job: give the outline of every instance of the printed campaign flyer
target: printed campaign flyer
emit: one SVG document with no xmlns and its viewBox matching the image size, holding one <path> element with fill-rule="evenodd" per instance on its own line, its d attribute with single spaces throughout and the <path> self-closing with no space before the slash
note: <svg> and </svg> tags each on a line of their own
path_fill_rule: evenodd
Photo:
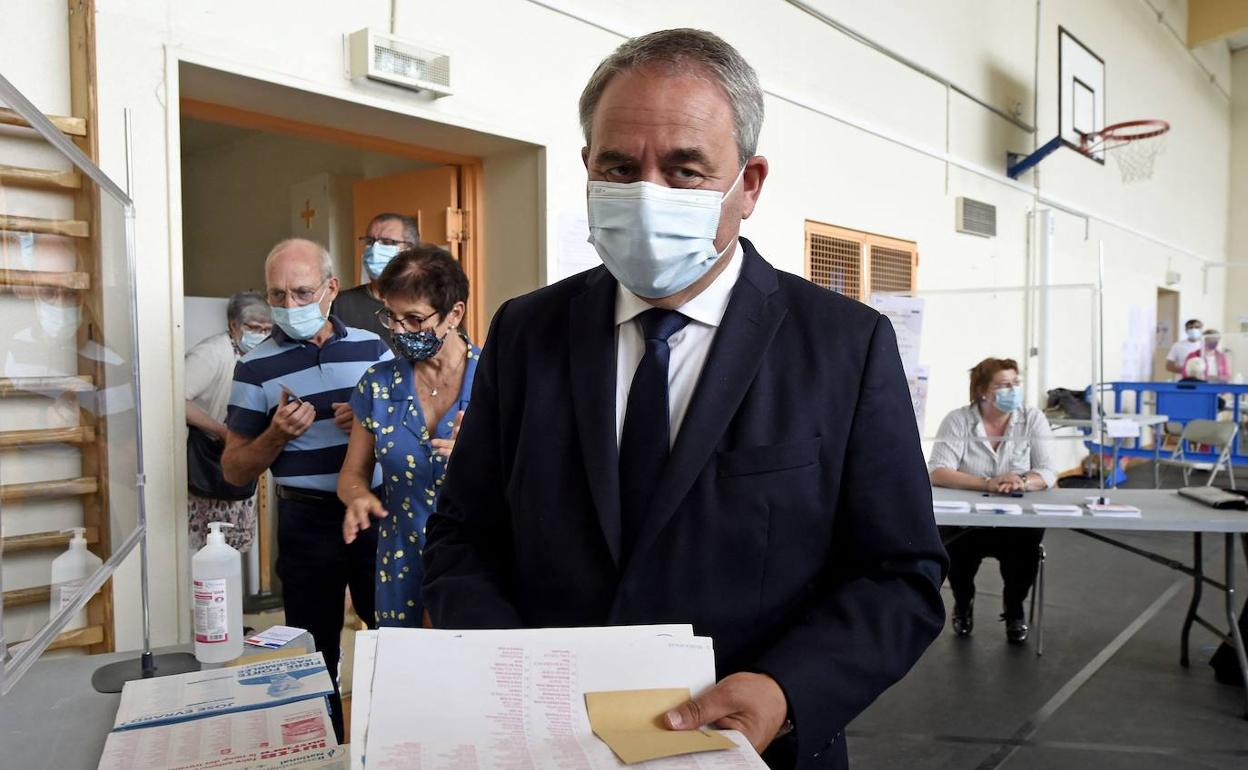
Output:
<svg viewBox="0 0 1248 770">
<path fill-rule="evenodd" d="M 195 719 L 208 715 L 257 709 L 331 695 L 333 686 L 320 653 L 306 655 L 151 679 L 129 681 L 125 684 L 114 727 L 118 731 L 159 724 L 166 724 Z"/>
</svg>

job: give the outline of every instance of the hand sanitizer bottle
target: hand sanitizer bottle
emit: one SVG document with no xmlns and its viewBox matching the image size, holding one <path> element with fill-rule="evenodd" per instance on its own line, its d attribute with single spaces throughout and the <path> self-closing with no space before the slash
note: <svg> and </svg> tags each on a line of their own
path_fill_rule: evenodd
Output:
<svg viewBox="0 0 1248 770">
<path fill-rule="evenodd" d="M 49 609 L 50 617 L 55 615 L 64 607 L 71 603 L 88 578 L 102 565 L 102 559 L 88 550 L 84 527 L 75 527 L 60 531 L 74 533 L 69 543 L 68 549 L 53 561 L 51 567 L 51 585 Z M 66 631 L 86 627 L 86 613 L 84 609 L 65 626 Z"/>
<path fill-rule="evenodd" d="M 192 591 L 193 595 L 195 656 L 202 663 L 207 664 L 228 662 L 240 656 L 243 650 L 241 557 L 238 551 L 226 544 L 221 527 L 233 527 L 229 522 L 210 522 L 206 545 L 192 557 Z"/>
</svg>

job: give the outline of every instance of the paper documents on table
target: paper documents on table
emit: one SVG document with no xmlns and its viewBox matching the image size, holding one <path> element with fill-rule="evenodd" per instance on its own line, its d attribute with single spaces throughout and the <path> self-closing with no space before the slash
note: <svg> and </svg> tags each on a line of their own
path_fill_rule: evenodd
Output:
<svg viewBox="0 0 1248 770">
<path fill-rule="evenodd" d="M 211 715 L 204 718 L 110 732 L 96 770 L 133 770 L 137 768 L 160 768 L 164 770 L 197 770 L 223 768 L 234 770 L 261 770 L 293 768 L 308 770 L 345 766 L 347 750 L 338 748 L 324 698 L 266 708 Z"/>
<path fill-rule="evenodd" d="M 968 513 L 972 510 L 970 503 L 965 501 L 951 501 L 933 500 L 933 510 L 937 513 Z"/>
<path fill-rule="evenodd" d="M 1142 514 L 1139 508 L 1134 506 L 1122 504 L 1105 504 L 1089 503 L 1087 506 L 1088 510 L 1095 516 L 1125 518 L 1140 518 Z"/>
<path fill-rule="evenodd" d="M 630 627 L 504 631 L 444 631 L 384 628 L 357 643 L 352 722 L 352 766 L 365 768 L 412 767 L 433 770 L 470 766 L 484 770 L 516 766 L 601 769 L 626 766 L 591 726 L 586 694 L 643 689 L 704 691 L 716 682 L 712 640 L 693 636 L 689 626 L 638 626 Z M 646 768 L 683 768 L 761 770 L 766 766 L 741 734 L 733 731 L 712 731 L 732 743 L 728 749 L 653 760 Z M 375 648 L 372 671 L 361 670 L 361 645 Z M 367 687 L 366 716 L 357 719 L 361 690 Z"/>
<path fill-rule="evenodd" d="M 1075 505 L 1032 503 L 1031 507 L 1034 513 L 1039 515 L 1058 516 L 1082 516 L 1082 507 Z"/>
<path fill-rule="evenodd" d="M 124 686 L 113 730 L 125 730 L 149 725 L 173 723 L 215 714 L 250 710 L 332 695 L 333 687 L 320 653 L 156 678 L 128 681 Z"/>
<path fill-rule="evenodd" d="M 976 503 L 975 508 L 977 513 L 1019 515 L 1023 514 L 1022 505 L 1014 503 Z"/>
</svg>

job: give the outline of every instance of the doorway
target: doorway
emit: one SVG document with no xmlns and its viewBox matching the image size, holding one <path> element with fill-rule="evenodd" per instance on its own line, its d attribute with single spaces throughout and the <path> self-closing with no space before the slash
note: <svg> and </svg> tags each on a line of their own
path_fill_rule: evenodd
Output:
<svg viewBox="0 0 1248 770">
<path fill-rule="evenodd" d="M 1173 374 L 1166 369 L 1166 357 L 1172 345 L 1178 339 L 1179 329 L 1180 295 L 1178 291 L 1159 287 L 1157 291 L 1156 306 L 1156 344 L 1154 348 L 1152 375 L 1153 381 L 1167 381 L 1173 379 Z"/>
</svg>

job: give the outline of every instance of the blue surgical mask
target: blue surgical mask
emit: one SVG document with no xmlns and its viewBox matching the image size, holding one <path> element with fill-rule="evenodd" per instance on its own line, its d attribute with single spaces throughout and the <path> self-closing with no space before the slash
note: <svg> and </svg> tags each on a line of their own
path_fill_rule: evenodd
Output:
<svg viewBox="0 0 1248 770">
<path fill-rule="evenodd" d="M 638 296 L 652 299 L 670 296 L 687 288 L 708 272 L 727 251 L 718 252 L 714 245 L 724 199 L 741 183 L 743 168 L 727 192 L 701 189 L 670 188 L 648 182 L 619 183 L 592 181 L 588 183 L 588 214 L 591 242 L 607 268 L 622 285 Z"/>
<path fill-rule="evenodd" d="M 321 330 L 328 319 L 321 309 L 320 303 L 328 289 L 328 286 L 319 297 L 309 304 L 292 308 L 280 307 L 271 307 L 272 319 L 282 330 L 289 337 L 296 340 L 307 340 L 312 338 Z"/>
<path fill-rule="evenodd" d="M 263 332 L 257 332 L 245 329 L 244 330 L 238 343 L 239 351 L 246 354 L 270 336 Z"/>
<path fill-rule="evenodd" d="M 400 252 L 400 246 L 375 243 L 364 248 L 363 255 L 363 262 L 367 273 L 372 280 L 377 280 L 391 260 Z"/>
<path fill-rule="evenodd" d="M 422 329 L 415 332 L 408 332 L 390 333 L 399 352 L 410 361 L 417 362 L 423 361 L 433 357 L 441 350 L 449 330 L 439 338 L 433 329 Z"/>
<path fill-rule="evenodd" d="M 1197 341 L 1201 338 L 1202 334 L 1202 330 L 1199 328 L 1190 328 L 1185 331 L 1187 336 L 1190 341 Z"/>
<path fill-rule="evenodd" d="M 1001 388 L 996 390 L 994 396 L 994 402 L 997 408 L 1004 412 L 1011 412 L 1022 408 L 1024 396 L 1022 387 L 1018 386 L 1012 386 Z"/>
</svg>

